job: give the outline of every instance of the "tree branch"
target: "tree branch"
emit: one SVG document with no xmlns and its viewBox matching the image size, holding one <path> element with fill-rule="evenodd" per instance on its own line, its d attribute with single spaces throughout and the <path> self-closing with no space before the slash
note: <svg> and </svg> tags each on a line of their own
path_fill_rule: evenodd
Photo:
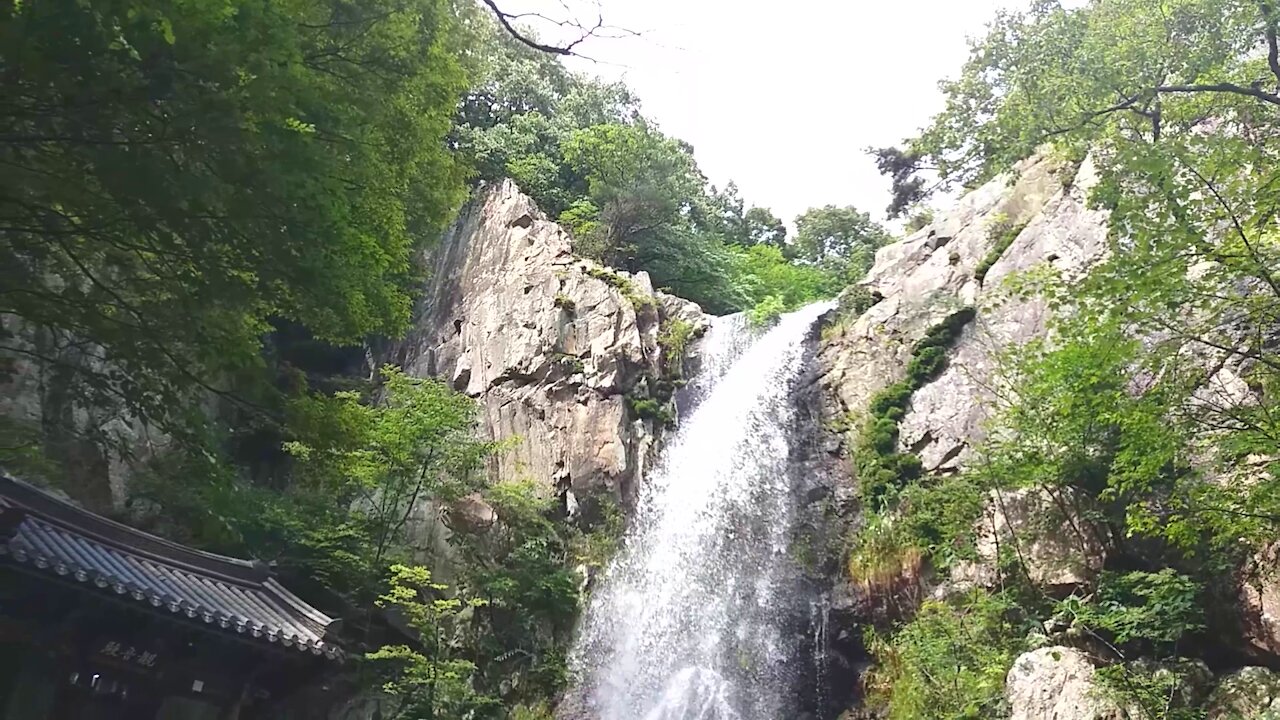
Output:
<svg viewBox="0 0 1280 720">
<path fill-rule="evenodd" d="M 1139 93 L 1123 100 L 1109 107 L 1087 113 L 1075 124 L 1048 131 L 1040 137 L 1040 142 L 1081 129 L 1100 117 L 1121 111 L 1131 111 L 1153 121 L 1153 129 L 1158 137 L 1158 114 L 1138 105 L 1144 98 L 1165 93 L 1175 93 L 1179 94 L 1216 92 L 1240 95 L 1257 99 L 1280 107 L 1280 95 L 1262 90 L 1260 87 L 1247 87 L 1227 82 L 1208 84 L 1187 84 L 1159 85 L 1146 92 Z M 1277 70 L 1280 70 L 1280 56 L 1277 57 Z"/>
<path fill-rule="evenodd" d="M 1258 5 L 1263 18 L 1264 28 L 1264 35 L 1268 50 L 1267 57 L 1268 65 L 1272 73 L 1280 84 L 1280 48 L 1277 41 L 1277 24 L 1273 8 L 1269 0 L 1265 0 Z"/>
<path fill-rule="evenodd" d="M 1280 299 L 1280 282 L 1269 272 L 1267 259 L 1263 258 L 1250 240 L 1233 208 L 1221 194 L 1213 183 L 1202 175 L 1199 171 L 1179 155 L 1174 155 L 1178 162 L 1194 176 L 1208 190 L 1225 212 L 1238 236 L 1242 241 L 1250 257 L 1254 261 L 1258 273 L 1271 289 L 1276 296 Z"/>
<path fill-rule="evenodd" d="M 1227 82 L 1208 84 L 1187 84 L 1158 86 L 1153 90 L 1157 93 L 1185 93 L 1218 92 L 1241 95 L 1255 98 L 1274 105 L 1280 106 L 1280 95 L 1264 91 L 1257 87 L 1246 87 Z"/>
<path fill-rule="evenodd" d="M 574 20 L 556 20 L 538 12 L 509 13 L 502 10 L 498 5 L 496 0 L 483 0 L 508 34 L 517 41 L 535 50 L 556 55 L 583 57 L 576 52 L 577 47 L 591 37 L 607 37 L 614 38 L 639 36 L 638 32 L 607 26 L 604 22 L 602 14 L 598 14 L 594 24 L 588 27 Z M 514 23 L 525 18 L 533 18 L 565 28 L 575 28 L 580 32 L 579 37 L 564 45 L 554 45 L 541 42 L 516 27 Z M 617 31 L 622 34 L 602 34 L 606 31 Z"/>
</svg>

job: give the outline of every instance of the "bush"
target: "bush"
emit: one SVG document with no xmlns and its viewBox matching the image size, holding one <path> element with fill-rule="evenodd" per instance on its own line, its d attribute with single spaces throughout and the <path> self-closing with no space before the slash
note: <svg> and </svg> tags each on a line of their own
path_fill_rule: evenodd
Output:
<svg viewBox="0 0 1280 720">
<path fill-rule="evenodd" d="M 690 323 L 678 318 L 672 318 L 662 324 L 658 337 L 658 343 L 662 350 L 664 368 L 666 372 L 676 377 L 680 377 L 683 373 L 682 364 L 688 342 L 694 337 L 694 326 Z"/>
<path fill-rule="evenodd" d="M 634 309 L 638 312 L 645 309 L 652 309 L 655 305 L 655 301 L 652 295 L 640 291 L 631 279 L 617 272 L 604 267 L 592 266 L 587 268 L 587 273 L 590 277 L 601 280 L 618 289 L 623 297 L 631 303 Z"/>
<path fill-rule="evenodd" d="M 769 295 L 761 300 L 747 312 L 748 323 L 751 327 L 759 329 L 767 327 L 775 323 L 787 308 L 784 298 L 780 295 Z"/>
<path fill-rule="evenodd" d="M 952 720 L 1001 717 L 1006 674 L 1016 658 L 1025 648 L 1026 623 L 1018 620 L 1013 601 L 1005 596 L 976 591 L 953 603 L 926 601 L 913 620 L 889 637 L 872 631 L 868 633 L 868 646 L 879 662 L 869 677 L 867 686 L 870 703 L 885 711 L 888 720 Z"/>
<path fill-rule="evenodd" d="M 914 354 L 907 366 L 907 384 L 912 387 L 921 387 L 931 379 L 939 375 L 946 365 L 946 348 L 937 346 L 928 346 Z"/>
<path fill-rule="evenodd" d="M 675 420 L 673 412 L 667 405 L 653 398 L 638 397 L 628 397 L 627 403 L 633 414 L 640 419 L 653 420 L 663 424 L 671 424 Z"/>
<path fill-rule="evenodd" d="M 899 524 L 879 516 L 873 516 L 867 524 L 859 531 L 854 550 L 849 554 L 846 567 L 850 579 L 865 589 L 879 592 L 893 587 L 899 580 L 912 574 L 920 568 L 924 555 L 909 539 Z"/>
<path fill-rule="evenodd" d="M 1201 585 L 1193 579 L 1170 568 L 1155 572 L 1106 573 L 1102 577 L 1097 591 L 1089 601 L 1073 595 L 1059 603 L 1061 612 L 1095 631 L 1106 633 L 1119 645 L 1139 641 L 1159 644 L 1174 643 L 1190 632 L 1204 628 L 1204 614 L 1200 601 Z"/>
<path fill-rule="evenodd" d="M 933 484 L 913 484 L 904 489 L 899 500 L 899 523 L 903 530 L 903 536 L 929 558 L 935 567 L 948 567 L 955 559 L 973 559 L 974 525 L 981 516 L 984 505 L 984 494 L 980 486 L 973 478 L 964 476 L 949 476 Z"/>
<path fill-rule="evenodd" d="M 886 387 L 875 395 L 870 402 L 868 411 L 872 417 L 886 417 L 892 409 L 905 410 L 910 401 L 913 389 L 907 382 L 899 382 Z"/>
<path fill-rule="evenodd" d="M 1192 661 L 1185 660 L 1157 663 L 1140 660 L 1099 668 L 1095 674 L 1095 680 L 1102 696 L 1123 707 L 1132 708 L 1131 713 L 1145 720 L 1204 720 L 1205 712 L 1200 706 L 1200 691 L 1204 689 L 1207 669 Z"/>
</svg>

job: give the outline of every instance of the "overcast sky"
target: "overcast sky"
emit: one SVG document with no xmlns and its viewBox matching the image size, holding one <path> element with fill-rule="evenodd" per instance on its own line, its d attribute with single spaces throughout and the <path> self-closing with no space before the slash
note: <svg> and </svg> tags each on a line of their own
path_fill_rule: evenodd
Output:
<svg viewBox="0 0 1280 720">
<path fill-rule="evenodd" d="M 894 144 L 916 131 L 942 106 L 937 80 L 954 75 L 967 55 L 966 36 L 978 35 L 999 6 L 1020 7 L 1014 0 L 599 0 L 607 23 L 644 32 L 640 38 L 594 40 L 582 50 L 600 63 L 570 58 L 572 68 L 610 78 L 623 78 L 641 99 L 644 110 L 667 133 L 692 143 L 702 170 L 719 186 L 733 178 L 749 203 L 766 206 L 788 222 L 810 206 L 851 204 L 880 218 L 888 201 L 888 186 L 864 148 Z M 535 9 L 560 17 L 567 15 L 559 0 L 506 0 L 502 6 L 509 11 Z M 575 15 L 594 19 L 595 6 L 572 0 Z"/>
</svg>

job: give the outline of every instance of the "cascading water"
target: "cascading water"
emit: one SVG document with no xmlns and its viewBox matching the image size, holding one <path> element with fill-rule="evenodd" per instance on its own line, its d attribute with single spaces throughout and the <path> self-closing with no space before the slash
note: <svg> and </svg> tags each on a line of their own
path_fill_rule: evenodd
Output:
<svg viewBox="0 0 1280 720">
<path fill-rule="evenodd" d="M 833 305 L 821 302 L 785 316 L 769 331 L 755 338 L 740 315 L 718 318 L 702 343 L 703 371 L 693 386 L 699 402 L 674 435 L 642 488 L 625 545 L 591 597 L 572 657 L 586 714 L 597 720 L 779 720 L 796 716 L 793 689 L 799 669 L 811 662 L 800 650 L 811 638 L 787 625 L 789 618 L 808 617 L 810 598 L 800 596 L 800 574 L 789 551 L 796 496 L 788 470 L 792 406 L 790 394 L 804 367 L 804 341 L 816 319 Z"/>
</svg>

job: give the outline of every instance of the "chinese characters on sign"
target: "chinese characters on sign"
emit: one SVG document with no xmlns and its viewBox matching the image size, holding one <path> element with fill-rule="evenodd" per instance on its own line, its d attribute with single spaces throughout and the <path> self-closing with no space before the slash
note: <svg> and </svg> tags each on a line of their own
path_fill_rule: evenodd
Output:
<svg viewBox="0 0 1280 720">
<path fill-rule="evenodd" d="M 137 649 L 133 646 L 116 641 L 107 641 L 99 651 L 100 654 L 137 665 L 141 667 L 150 668 L 154 667 L 158 659 L 157 653 Z"/>
</svg>

